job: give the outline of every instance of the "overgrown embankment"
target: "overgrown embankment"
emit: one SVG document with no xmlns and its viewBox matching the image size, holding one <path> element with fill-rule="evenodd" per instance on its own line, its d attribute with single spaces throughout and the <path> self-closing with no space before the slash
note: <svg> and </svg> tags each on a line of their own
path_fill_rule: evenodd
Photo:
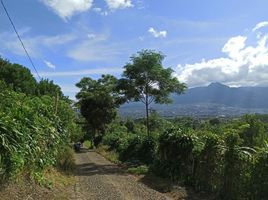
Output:
<svg viewBox="0 0 268 200">
<path fill-rule="evenodd" d="M 52 166 L 56 166 L 65 169 L 71 168 L 73 164 L 72 151 L 69 144 L 73 135 L 82 133 L 75 122 L 76 117 L 71 105 L 71 101 L 62 95 L 60 88 L 51 81 L 46 80 L 36 81 L 28 70 L 22 66 L 16 64 L 12 64 L 5 60 L 0 59 L 0 123 L 0 181 L 3 183 L 9 180 L 15 180 L 19 178 L 23 175 L 33 180 L 37 180 L 41 185 L 45 185 L 50 184 L 43 175 L 44 171 Z"/>
<path fill-rule="evenodd" d="M 150 119 L 151 126 L 151 137 L 148 138 L 145 132 L 144 121 L 140 120 L 132 121 L 131 120 L 115 122 L 107 127 L 106 135 L 103 138 L 103 144 L 107 145 L 106 150 L 113 152 L 106 155 L 111 160 L 117 160 L 128 165 L 134 173 L 147 173 L 144 167 L 138 167 L 146 164 L 149 168 L 149 173 L 152 172 L 171 181 L 176 184 L 190 186 L 196 191 L 207 194 L 212 197 L 218 199 L 232 199 L 236 200 L 243 199 L 267 199 L 268 195 L 267 191 L 268 183 L 267 169 L 268 155 L 267 136 L 268 125 L 266 122 L 267 116 L 260 116 L 248 115 L 239 119 L 222 122 L 217 119 L 198 121 L 189 118 L 172 120 L 168 121 L 154 116 Z"/>
</svg>

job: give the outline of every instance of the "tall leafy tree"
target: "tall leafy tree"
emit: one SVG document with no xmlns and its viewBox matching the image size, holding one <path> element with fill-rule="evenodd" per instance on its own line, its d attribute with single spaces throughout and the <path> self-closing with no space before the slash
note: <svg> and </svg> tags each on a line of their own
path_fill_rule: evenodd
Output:
<svg viewBox="0 0 268 200">
<path fill-rule="evenodd" d="M 46 79 L 42 79 L 37 85 L 37 91 L 36 91 L 38 95 L 45 95 L 54 96 L 58 95 L 61 98 L 65 97 L 64 96 L 62 92 L 60 87 L 58 85 L 54 84 L 55 83 L 51 80 Z"/>
<path fill-rule="evenodd" d="M 8 61 L 3 59 L 0 56 L 0 80 L 4 81 L 6 85 L 14 90 L 14 91 L 21 92 L 28 94 L 34 94 L 36 89 L 36 81 L 29 69 L 21 65 L 17 64 L 13 64 Z"/>
<path fill-rule="evenodd" d="M 80 92 L 76 95 L 82 116 L 86 119 L 88 128 L 89 126 L 93 134 L 92 136 L 101 135 L 104 133 L 105 127 L 108 124 L 116 117 L 116 109 L 121 103 L 120 97 L 115 89 L 117 80 L 114 76 L 110 75 L 102 75 L 101 79 L 96 80 L 86 77 L 87 78 L 82 78 L 80 82 L 75 85 L 80 88 Z"/>
<path fill-rule="evenodd" d="M 171 98 L 169 97 L 170 93 L 175 93 L 180 94 L 186 89 L 186 85 L 180 82 L 177 78 L 172 76 L 173 70 L 170 68 L 163 68 L 162 62 L 165 56 L 161 52 L 157 52 L 152 50 L 143 50 L 134 55 L 130 59 L 131 62 L 126 64 L 124 67 L 124 71 L 122 77 L 118 83 L 118 88 L 121 94 L 123 94 L 127 100 L 134 101 L 140 101 L 145 104 L 147 132 L 149 137 L 148 119 L 149 117 L 149 106 L 152 102 L 161 104 L 168 103 L 172 102 Z"/>
</svg>

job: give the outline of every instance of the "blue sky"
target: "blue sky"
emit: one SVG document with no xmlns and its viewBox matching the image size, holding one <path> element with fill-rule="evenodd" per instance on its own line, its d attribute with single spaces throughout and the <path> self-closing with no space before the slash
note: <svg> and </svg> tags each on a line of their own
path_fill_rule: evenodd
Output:
<svg viewBox="0 0 268 200">
<path fill-rule="evenodd" d="M 175 76 L 192 87 L 204 85 L 217 81 L 233 86 L 255 85 L 268 86 L 268 14 L 267 10 L 268 0 L 201 0 L 88 0 L 3 0 L 36 66 L 39 73 L 42 77 L 51 79 L 62 87 L 65 94 L 73 98 L 78 89 L 73 85 L 86 75 L 97 79 L 102 73 L 109 73 L 119 77 L 122 72 L 122 68 L 129 59 L 131 55 L 142 49 L 153 49 L 161 51 L 166 55 L 164 66 L 173 68 Z M 29 67 L 34 74 L 34 72 L 2 8 L 0 8 L 0 55 L 9 60 Z"/>
</svg>

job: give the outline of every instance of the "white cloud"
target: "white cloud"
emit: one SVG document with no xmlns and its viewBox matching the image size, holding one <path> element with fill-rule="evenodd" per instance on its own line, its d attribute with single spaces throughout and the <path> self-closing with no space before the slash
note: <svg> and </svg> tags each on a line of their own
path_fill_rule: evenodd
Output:
<svg viewBox="0 0 268 200">
<path fill-rule="evenodd" d="M 222 49 L 222 52 L 226 54 L 226 56 L 209 60 L 204 59 L 200 62 L 192 64 L 178 65 L 175 73 L 178 78 L 182 81 L 187 83 L 191 87 L 195 86 L 206 85 L 210 83 L 215 81 L 224 83 L 228 85 L 244 86 L 255 85 L 264 85 L 268 86 L 268 34 L 264 34 L 258 35 L 257 33 L 256 37 L 256 41 L 255 45 L 251 45 L 247 44 L 248 37 L 244 36 L 239 36 L 231 38 L 228 40 Z"/>
<path fill-rule="evenodd" d="M 87 34 L 87 37 L 90 39 L 95 39 L 96 37 L 96 35 L 92 33 L 91 34 Z"/>
<path fill-rule="evenodd" d="M 222 52 L 227 53 L 230 57 L 235 59 L 239 56 L 240 50 L 244 48 L 245 46 L 245 42 L 247 38 L 248 37 L 242 36 L 238 36 L 234 37 L 228 40 L 228 41 L 224 46 L 222 49 Z"/>
<path fill-rule="evenodd" d="M 107 16 L 108 15 L 108 11 L 103 10 L 102 8 L 96 7 L 92 9 L 94 10 L 93 11 L 103 16 Z"/>
<path fill-rule="evenodd" d="M 44 60 L 44 62 L 46 65 L 48 67 L 52 69 L 55 69 L 57 67 L 55 65 L 50 62 L 46 60 Z"/>
<path fill-rule="evenodd" d="M 50 36 L 42 35 L 36 36 L 32 36 L 28 33 L 30 29 L 26 28 L 27 29 L 18 30 L 27 50 L 32 57 L 41 57 L 43 52 L 44 48 L 49 48 L 47 49 L 55 50 L 55 47 L 60 47 L 64 45 L 72 42 L 76 40 L 77 36 L 73 34 L 66 34 Z M 4 52 L 8 51 L 16 55 L 25 56 L 25 53 L 17 37 L 14 33 L 7 32 L 3 32 L 1 33 L 0 34 L 0 44 L 1 42 L 0 50 Z"/>
<path fill-rule="evenodd" d="M 93 39 L 89 40 L 84 40 L 80 42 L 68 51 L 67 55 L 71 58 L 76 60 L 79 61 L 86 62 L 90 61 L 111 60 L 118 57 L 118 56 L 124 52 L 124 51 L 120 46 L 118 43 L 111 43 L 107 41 L 108 37 L 107 35 L 95 35 L 97 36 Z"/>
<path fill-rule="evenodd" d="M 254 31 L 255 31 L 261 28 L 268 26 L 268 21 L 264 21 L 259 23 L 251 30 Z"/>
<path fill-rule="evenodd" d="M 122 68 L 110 67 L 103 67 L 105 68 L 93 69 L 79 70 L 71 71 L 51 72 L 52 71 L 47 72 L 43 71 L 39 72 L 39 75 L 43 77 L 60 77 L 77 76 L 94 75 L 98 75 L 110 73 L 111 74 L 117 74 L 122 72 L 123 70 Z M 36 76 L 35 72 L 34 75 L 35 76 Z"/>
<path fill-rule="evenodd" d="M 167 31 L 158 31 L 156 30 L 152 27 L 148 29 L 148 32 L 152 34 L 153 37 L 158 38 L 165 38 L 167 35 Z"/>
<path fill-rule="evenodd" d="M 40 43 L 48 47 L 58 45 L 63 45 L 71 42 L 77 39 L 77 38 L 78 37 L 73 34 L 60 34 L 62 35 L 48 36 L 38 36 L 37 35 L 36 40 L 39 40 L 39 44 Z"/>
<path fill-rule="evenodd" d="M 88 10 L 92 7 L 93 3 L 93 0 L 41 0 L 45 5 L 53 9 L 53 11 L 63 19 L 66 20 L 72 17 L 74 14 L 84 12 Z"/>
<path fill-rule="evenodd" d="M 7 32 L 4 32 L 0 33 L 0 44 L 1 42 L 0 50 L 4 52 L 8 51 L 21 56 L 25 56 L 25 52 L 20 42 L 17 37 L 14 33 Z M 28 38 L 23 37 L 22 39 L 26 48 L 28 52 L 31 56 L 37 56 L 38 52 L 35 45 L 33 44 L 34 42 Z M 23 35 L 24 34 L 21 34 L 21 38 Z"/>
<path fill-rule="evenodd" d="M 100 13 L 102 16 L 107 16 L 109 13 L 106 11 L 104 11 Z"/>
<path fill-rule="evenodd" d="M 131 7 L 133 7 L 132 1 L 130 0 L 105 0 L 106 4 L 107 2 L 108 7 L 110 10 L 123 9 Z"/>
</svg>

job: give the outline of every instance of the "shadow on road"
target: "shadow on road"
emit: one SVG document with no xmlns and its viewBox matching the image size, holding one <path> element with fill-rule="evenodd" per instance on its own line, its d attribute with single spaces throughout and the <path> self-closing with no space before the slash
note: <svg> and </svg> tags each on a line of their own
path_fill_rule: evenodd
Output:
<svg viewBox="0 0 268 200">
<path fill-rule="evenodd" d="M 111 164 L 104 162 L 102 164 L 102 160 L 99 160 L 99 158 L 97 163 L 93 161 L 89 160 L 82 160 L 85 162 L 82 164 L 76 164 L 76 168 L 75 173 L 77 176 L 84 176 L 103 175 L 127 175 L 127 173 L 126 172 L 116 165 L 111 163 Z M 81 154 L 87 153 L 94 152 L 93 150 L 81 149 L 81 151 L 77 153 L 78 155 Z"/>
<path fill-rule="evenodd" d="M 126 173 L 121 170 L 116 166 L 112 165 L 97 165 L 94 163 L 88 163 L 84 164 L 76 165 L 76 175 L 81 176 L 85 176 L 102 175 L 107 175 L 111 174 L 120 175 L 126 175 Z"/>
<path fill-rule="evenodd" d="M 183 200 L 210 200 L 215 199 L 205 195 L 199 194 L 195 192 L 190 188 L 185 186 L 182 185 L 184 184 L 177 184 L 173 183 L 167 179 L 160 177 L 157 176 L 149 173 L 139 179 L 139 183 L 140 182 L 146 185 L 146 186 L 159 192 L 167 194 L 174 199 Z"/>
</svg>

